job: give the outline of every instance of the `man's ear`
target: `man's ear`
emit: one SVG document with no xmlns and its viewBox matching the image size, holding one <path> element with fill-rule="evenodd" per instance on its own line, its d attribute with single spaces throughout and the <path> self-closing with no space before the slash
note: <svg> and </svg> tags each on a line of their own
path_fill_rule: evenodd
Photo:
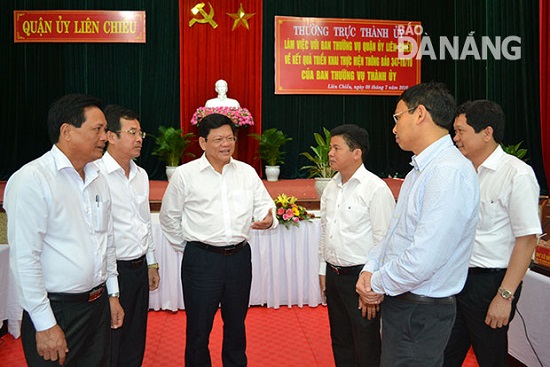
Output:
<svg viewBox="0 0 550 367">
<path fill-rule="evenodd" d="M 117 133 L 111 131 L 107 131 L 107 135 L 108 141 L 110 144 L 115 144 L 118 137 Z"/>
<path fill-rule="evenodd" d="M 361 160 L 362 162 L 362 150 L 358 148 L 357 148 L 353 150 L 352 155 L 353 153 L 353 158 L 357 160 Z"/>
<path fill-rule="evenodd" d="M 413 113 L 417 113 L 418 115 L 418 119 L 415 124 L 419 124 L 423 122 L 427 116 L 428 114 L 428 112 L 425 106 L 421 104 L 419 105 L 418 105 L 416 109 Z"/>
<path fill-rule="evenodd" d="M 71 140 L 71 136 L 72 128 L 73 126 L 67 123 L 63 123 L 60 128 L 60 134 L 59 138 L 60 140 L 69 141 Z"/>
<path fill-rule="evenodd" d="M 486 141 L 494 140 L 493 133 L 494 135 L 494 131 L 492 127 L 493 126 L 488 126 L 484 129 L 483 134 L 485 142 Z"/>
<path fill-rule="evenodd" d="M 207 150 L 206 149 L 206 139 L 202 137 L 199 137 L 198 141 L 200 146 L 203 151 Z"/>
</svg>

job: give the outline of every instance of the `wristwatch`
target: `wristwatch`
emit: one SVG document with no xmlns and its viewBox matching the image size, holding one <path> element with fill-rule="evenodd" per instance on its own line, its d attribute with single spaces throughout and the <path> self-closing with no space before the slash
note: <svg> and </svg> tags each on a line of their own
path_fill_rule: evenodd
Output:
<svg viewBox="0 0 550 367">
<path fill-rule="evenodd" d="M 109 294 L 109 297 L 114 297 L 119 298 L 119 292 L 116 292 Z"/>
<path fill-rule="evenodd" d="M 150 264 L 149 263 L 148 268 L 154 268 L 158 269 L 159 268 L 159 264 L 157 263 L 152 263 L 154 264 Z"/>
<path fill-rule="evenodd" d="M 514 299 L 514 296 L 512 292 L 502 287 L 501 286 L 498 290 L 500 296 L 506 300 L 511 301 Z"/>
</svg>

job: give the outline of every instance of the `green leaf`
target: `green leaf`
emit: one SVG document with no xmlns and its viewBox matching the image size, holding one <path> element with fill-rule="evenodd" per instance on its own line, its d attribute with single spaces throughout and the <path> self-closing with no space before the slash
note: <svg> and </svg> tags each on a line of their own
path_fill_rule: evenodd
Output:
<svg viewBox="0 0 550 367">
<path fill-rule="evenodd" d="M 323 127 L 324 138 L 320 133 L 314 133 L 314 138 L 318 146 L 310 146 L 311 151 L 314 153 L 313 155 L 309 152 L 302 152 L 300 154 L 308 159 L 313 164 L 301 167 L 304 170 L 308 170 L 309 178 L 316 177 L 330 178 L 334 176 L 335 172 L 330 166 L 328 155 L 330 148 L 331 135 L 329 130 Z"/>
<path fill-rule="evenodd" d="M 161 160 L 165 162 L 167 166 L 178 166 L 183 155 L 194 157 L 194 154 L 190 153 L 185 153 L 185 151 L 188 147 L 194 134 L 190 132 L 190 133 L 183 134 L 182 130 L 171 127 L 159 126 L 159 134 L 156 136 L 152 135 L 155 140 L 155 147 L 153 150 L 152 155 L 158 156 Z"/>
<path fill-rule="evenodd" d="M 501 144 L 502 149 L 507 153 L 517 157 L 518 158 L 523 160 L 527 162 L 528 158 L 523 159 L 527 154 L 527 149 L 521 148 L 520 147 L 523 142 L 524 141 L 520 141 L 520 142 L 514 145 L 515 144 L 507 145 Z"/>
<path fill-rule="evenodd" d="M 288 142 L 292 140 L 292 138 L 287 137 L 282 131 L 275 128 L 265 130 L 262 134 L 250 134 L 248 135 L 259 141 L 259 158 L 263 160 L 267 165 L 272 166 L 279 164 L 284 164 L 284 160 L 285 152 L 282 147 Z"/>
</svg>

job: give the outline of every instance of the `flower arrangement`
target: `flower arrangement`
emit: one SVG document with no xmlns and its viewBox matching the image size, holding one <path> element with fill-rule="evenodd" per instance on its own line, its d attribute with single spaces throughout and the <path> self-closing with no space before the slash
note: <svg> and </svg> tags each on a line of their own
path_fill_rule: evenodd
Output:
<svg viewBox="0 0 550 367">
<path fill-rule="evenodd" d="M 246 108 L 228 107 L 199 107 L 193 115 L 191 122 L 192 125 L 196 125 L 200 123 L 201 119 L 208 115 L 213 113 L 217 113 L 225 115 L 231 119 L 235 125 L 235 126 L 240 127 L 248 125 L 254 125 L 254 120 L 250 112 Z"/>
<path fill-rule="evenodd" d="M 286 196 L 283 192 L 283 194 L 278 195 L 274 202 L 276 206 L 276 217 L 280 223 L 284 225 L 288 229 L 290 225 L 298 226 L 300 221 L 309 221 L 316 216 L 312 213 L 308 213 L 306 209 L 302 206 L 296 204 L 297 198 L 294 196 Z"/>
</svg>

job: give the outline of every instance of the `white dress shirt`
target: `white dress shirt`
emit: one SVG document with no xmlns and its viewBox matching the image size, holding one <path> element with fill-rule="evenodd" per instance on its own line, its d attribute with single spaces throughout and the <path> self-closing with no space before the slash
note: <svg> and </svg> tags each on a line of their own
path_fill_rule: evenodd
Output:
<svg viewBox="0 0 550 367">
<path fill-rule="evenodd" d="M 85 177 L 84 182 L 66 156 L 55 146 L 41 157 L 25 165 L 12 176 L 7 183 L 4 200 L 4 207 L 8 215 L 8 240 L 10 247 L 10 266 L 14 276 L 21 306 L 29 313 L 37 330 L 41 331 L 54 326 L 56 322 L 47 297 L 47 292 L 78 293 L 86 292 L 106 281 L 109 294 L 118 291 L 115 250 L 112 230 L 110 193 L 106 180 L 95 164 L 89 163 L 84 167 Z"/>
<path fill-rule="evenodd" d="M 473 252 L 470 263 L 470 267 L 497 268 L 507 268 L 516 242 L 516 237 L 542 233 L 538 211 L 539 187 L 534 173 L 531 167 L 519 159 L 504 152 L 499 145 L 495 150 L 478 168 L 478 174 L 480 185 L 480 216 L 477 228 Z"/>
<path fill-rule="evenodd" d="M 380 242 L 387 230 L 391 216 L 395 206 L 395 200 L 390 189 L 384 181 L 361 165 L 349 180 L 343 185 L 340 172 L 328 183 L 323 192 L 321 200 L 321 219 L 322 233 L 319 248 L 320 261 L 319 274 L 326 275 L 326 262 L 338 266 L 345 266 L 364 265 L 369 251 Z"/>
<path fill-rule="evenodd" d="M 449 135 L 445 135 L 419 154 L 412 157 L 413 168 L 406 176 L 386 235 L 383 241 L 370 252 L 364 270 L 372 272 L 371 287 L 377 293 L 393 296 L 408 292 L 431 297 L 446 297 L 459 293 L 464 285 L 467 275 L 479 213 L 479 184 L 473 164 L 458 151 Z"/>
<path fill-rule="evenodd" d="M 275 214 L 275 205 L 261 180 L 253 168 L 247 164 L 233 159 L 223 167 L 222 174 L 216 172 L 203 153 L 200 158 L 178 167 L 175 171 L 170 181 L 163 198 L 159 218 L 164 235 L 176 250 L 183 251 L 187 241 L 197 241 L 216 246 L 224 246 L 233 245 L 249 239 L 249 235 L 252 221 L 263 220 L 271 209 L 273 216 L 273 229 L 278 223 Z"/>
<path fill-rule="evenodd" d="M 130 160 L 130 168 L 129 177 L 126 177 L 124 170 L 107 151 L 102 158 L 95 162 L 107 179 L 111 193 L 114 236 L 117 260 L 133 260 L 146 255 L 148 265 L 156 263 L 155 254 L 155 249 L 152 237 L 149 198 L 149 180 L 146 171 Z"/>
</svg>

